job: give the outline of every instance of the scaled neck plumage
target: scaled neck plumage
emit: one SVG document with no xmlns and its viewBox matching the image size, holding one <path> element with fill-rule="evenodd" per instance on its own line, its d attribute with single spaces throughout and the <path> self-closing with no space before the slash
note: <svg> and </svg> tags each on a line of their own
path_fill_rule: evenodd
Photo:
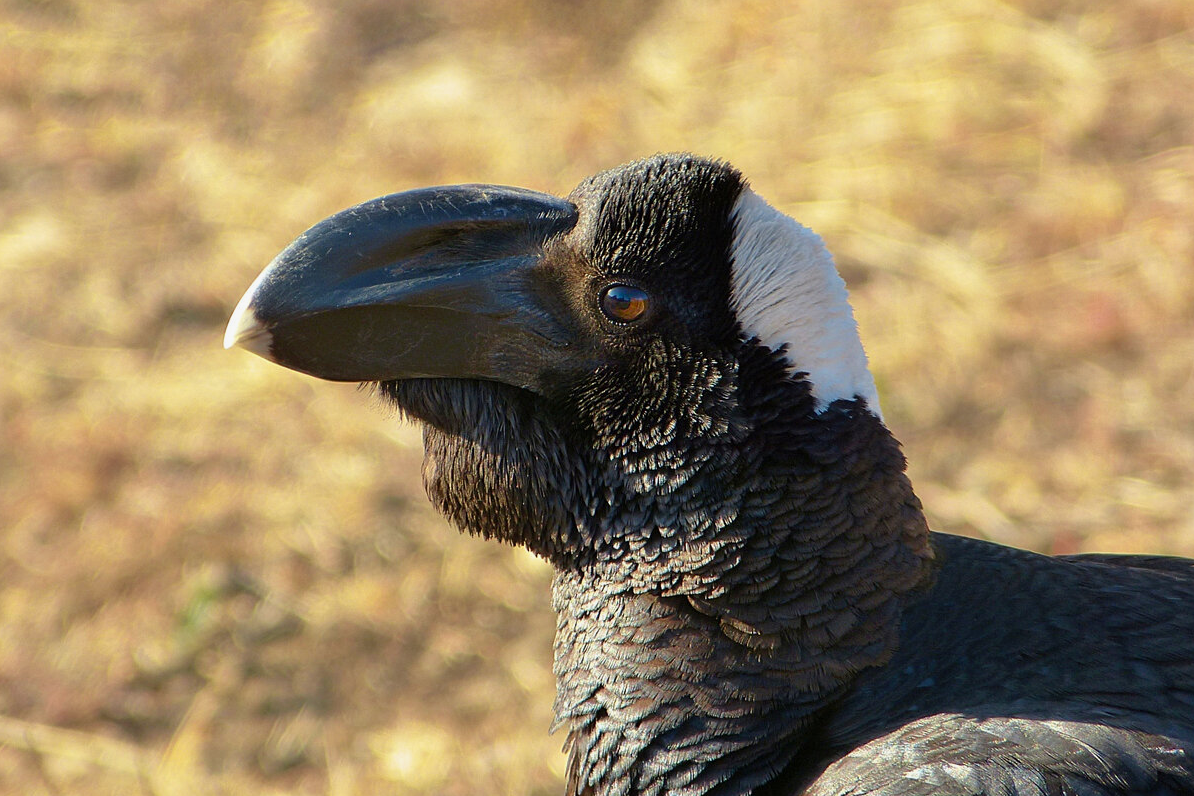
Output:
<svg viewBox="0 0 1194 796">
<path fill-rule="evenodd" d="M 749 453 L 726 471 L 698 473 L 688 482 L 673 486 L 669 503 L 685 510 L 656 509 L 655 516 L 690 516 L 701 528 L 618 528 L 622 557 L 558 572 L 554 587 L 559 622 L 556 647 L 557 725 L 568 732 L 570 794 L 748 794 L 792 765 L 818 713 L 842 694 L 859 671 L 886 662 L 895 649 L 902 600 L 929 577 L 931 553 L 923 514 L 908 482 L 897 443 L 861 400 L 839 401 L 823 411 L 777 417 L 778 406 L 755 406 L 762 423 L 739 449 Z M 711 476 L 720 486 L 712 502 L 724 524 L 701 518 L 702 482 Z M 763 378 L 781 364 L 760 354 L 739 378 Z M 803 381 L 791 380 L 774 395 L 811 402 Z M 663 542 L 635 545 L 635 540 L 684 539 L 667 551 Z M 634 517 L 653 516 L 637 508 Z"/>
</svg>

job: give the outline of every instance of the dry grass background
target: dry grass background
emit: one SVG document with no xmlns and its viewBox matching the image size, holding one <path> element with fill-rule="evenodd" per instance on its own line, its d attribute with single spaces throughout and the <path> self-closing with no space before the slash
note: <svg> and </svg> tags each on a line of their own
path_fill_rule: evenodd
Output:
<svg viewBox="0 0 1194 796">
<path fill-rule="evenodd" d="M 615 0 L 611 2 L 347 0 L 0 0 L 0 793 L 111 793 L 557 793 L 561 739 L 547 736 L 552 691 L 547 567 L 525 554 L 457 536 L 426 508 L 418 484 L 419 438 L 351 387 L 316 382 L 219 346 L 224 319 L 253 276 L 293 236 L 326 214 L 375 195 L 427 184 L 485 180 L 564 192 L 587 173 L 660 150 L 685 149 L 730 158 L 767 197 L 825 235 L 850 284 L 886 407 L 934 526 L 1052 552 L 1107 550 L 1194 554 L 1194 8 L 1187 0 L 928 0 Z"/>
</svg>

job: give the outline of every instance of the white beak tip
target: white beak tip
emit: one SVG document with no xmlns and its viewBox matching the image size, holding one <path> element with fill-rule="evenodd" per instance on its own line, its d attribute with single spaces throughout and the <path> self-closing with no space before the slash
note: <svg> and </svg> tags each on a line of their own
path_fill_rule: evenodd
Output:
<svg viewBox="0 0 1194 796">
<path fill-rule="evenodd" d="M 249 290 L 239 302 L 230 319 L 224 335 L 223 343 L 225 350 L 237 346 L 241 347 L 267 359 L 271 358 L 270 349 L 272 342 L 272 335 L 259 320 L 251 307 L 252 289 Z"/>
</svg>

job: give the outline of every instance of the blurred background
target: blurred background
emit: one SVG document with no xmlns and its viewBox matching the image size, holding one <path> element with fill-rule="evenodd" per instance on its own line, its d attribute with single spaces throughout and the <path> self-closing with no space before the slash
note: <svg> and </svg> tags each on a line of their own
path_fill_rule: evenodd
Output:
<svg viewBox="0 0 1194 796">
<path fill-rule="evenodd" d="M 564 193 L 588 173 L 658 151 L 682 149 L 729 158 L 766 198 L 824 235 L 849 284 L 885 406 L 934 527 L 1057 554 L 1096 550 L 1194 555 L 1194 13 L 1190 0 L 927 0 L 613 0 L 609 2 L 348 0 L 0 0 L 0 793 L 552 794 L 561 791 L 561 738 L 547 735 L 553 691 L 548 567 L 526 554 L 457 535 L 427 508 L 419 485 L 420 437 L 355 387 L 320 383 L 219 345 L 230 310 L 257 272 L 298 233 L 327 214 L 377 195 L 429 184 L 483 180 Z"/>
</svg>

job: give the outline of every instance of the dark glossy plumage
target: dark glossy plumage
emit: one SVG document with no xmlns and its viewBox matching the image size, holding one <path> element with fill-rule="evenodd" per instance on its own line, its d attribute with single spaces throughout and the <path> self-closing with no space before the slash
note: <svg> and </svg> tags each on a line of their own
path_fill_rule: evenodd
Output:
<svg viewBox="0 0 1194 796">
<path fill-rule="evenodd" d="M 810 793 L 943 794 L 990 793 L 1053 794 L 1194 793 L 1194 620 L 1188 607 L 1194 602 L 1194 564 L 1186 560 L 1127 556 L 1078 556 L 1053 558 L 946 535 L 933 536 L 942 565 L 932 589 L 904 613 L 901 648 L 888 665 L 866 673 L 826 723 L 823 743 L 831 757 L 852 749 L 846 758 L 833 763 Z"/>
<path fill-rule="evenodd" d="M 719 162 L 668 154 L 587 179 L 564 203 L 544 195 L 478 186 L 400 194 L 348 211 L 296 241 L 245 296 L 228 336 L 279 362 L 320 376 L 377 381 L 382 394 L 425 428 L 425 485 L 435 506 L 462 530 L 528 547 L 555 565 L 557 725 L 567 738 L 569 794 L 815 794 L 1084 796 L 1194 794 L 1194 563 L 1175 559 L 1107 556 L 1046 557 L 928 531 L 897 443 L 881 420 L 841 283 L 815 237 L 754 199 L 738 172 Z M 601 308 L 612 284 L 650 303 L 624 322 Z M 369 250 L 354 249 L 354 223 L 368 223 Z"/>
</svg>

